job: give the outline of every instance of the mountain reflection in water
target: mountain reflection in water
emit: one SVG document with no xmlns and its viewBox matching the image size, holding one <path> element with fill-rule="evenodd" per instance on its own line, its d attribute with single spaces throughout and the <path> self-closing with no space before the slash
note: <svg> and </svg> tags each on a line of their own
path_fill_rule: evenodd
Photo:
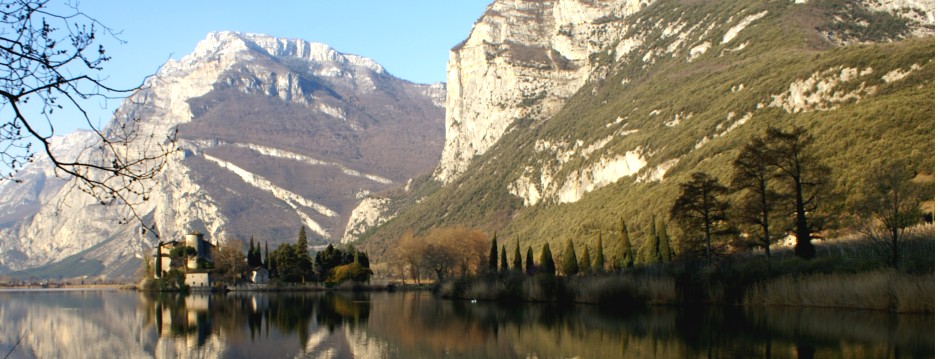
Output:
<svg viewBox="0 0 938 359">
<path fill-rule="evenodd" d="M 203 357 L 240 358 L 246 357 L 373 358 L 568 358 L 742 357 L 779 358 L 907 358 L 934 357 L 934 316 L 813 308 L 684 308 L 656 307 L 610 312 L 591 305 L 562 307 L 540 304 L 512 306 L 439 300 L 426 293 L 258 293 L 200 294 L 140 293 L 128 291 L 0 291 L 0 358 L 10 352 L 9 358 L 56 357 L 110 357 L 133 358 Z"/>
</svg>

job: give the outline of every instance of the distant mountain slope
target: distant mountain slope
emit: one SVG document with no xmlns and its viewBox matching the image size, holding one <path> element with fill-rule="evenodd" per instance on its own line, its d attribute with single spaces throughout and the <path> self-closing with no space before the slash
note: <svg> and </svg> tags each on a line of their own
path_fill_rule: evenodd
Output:
<svg viewBox="0 0 938 359">
<path fill-rule="evenodd" d="M 246 242 L 250 236 L 273 247 L 282 242 L 293 242 L 300 225 L 308 227 L 312 244 L 341 239 L 353 211 L 367 194 L 403 184 L 411 178 L 434 169 L 443 145 L 443 84 L 421 85 L 395 78 L 374 61 L 360 56 L 343 54 L 323 44 L 251 34 L 222 32 L 209 34 L 192 53 L 178 61 L 171 60 L 118 110 L 112 127 L 130 118 L 142 118 L 143 130 L 162 134 L 178 129 L 178 151 L 155 184 L 154 198 L 136 209 L 148 221 L 152 221 L 163 240 L 174 239 L 189 231 L 202 231 L 215 243 L 235 237 Z M 29 202 L 18 211 L 2 212 L 5 228 L 0 236 L 0 269 L 21 270 L 43 265 L 43 275 L 69 276 L 76 275 L 102 276 L 112 279 L 128 278 L 157 240 L 150 231 L 143 235 L 138 223 L 118 225 L 121 215 L 115 208 L 99 206 L 80 192 L 60 191 L 62 183 L 43 192 L 44 203 Z M 59 260 L 93 265 L 54 265 Z M 37 185 L 24 178 L 24 187 Z M 2 186 L 0 194 L 12 193 Z"/>
<path fill-rule="evenodd" d="M 431 180 L 405 194 L 388 198 L 389 206 L 400 212 L 392 221 L 371 230 L 362 243 L 380 254 L 406 230 L 424 231 L 434 226 L 467 225 L 498 232 L 499 238 L 518 238 L 524 246 L 559 245 L 569 239 L 583 243 L 604 232 L 611 236 L 620 218 L 625 219 L 640 244 L 654 216 L 665 217 L 682 183 L 695 171 L 705 171 L 728 183 L 736 152 L 752 135 L 761 135 L 767 127 L 805 126 L 816 139 L 817 153 L 832 169 L 837 188 L 851 196 L 856 194 L 859 177 L 878 159 L 895 158 L 913 163 L 921 174 L 934 174 L 934 2 L 860 3 L 841 1 L 717 2 L 656 1 L 625 17 L 614 13 L 596 20 L 622 31 L 619 38 L 589 54 L 591 72 L 577 92 L 548 118 L 517 116 L 493 145 L 466 165 L 465 170 L 442 186 Z M 464 67 L 490 66 L 487 72 L 498 73 L 504 65 L 491 59 L 486 63 L 460 64 Z M 461 123 L 460 127 L 473 128 L 474 123 Z"/>
</svg>

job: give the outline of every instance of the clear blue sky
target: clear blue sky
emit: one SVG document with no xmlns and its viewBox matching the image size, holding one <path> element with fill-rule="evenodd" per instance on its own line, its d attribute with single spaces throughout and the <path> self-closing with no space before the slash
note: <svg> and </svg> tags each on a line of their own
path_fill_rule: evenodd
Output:
<svg viewBox="0 0 938 359">
<path fill-rule="evenodd" d="M 454 1 L 432 0 L 367 1 L 361 0 L 324 1 L 318 0 L 296 1 L 245 1 L 189 0 L 141 1 L 85 0 L 78 4 L 82 11 L 121 33 L 119 37 L 128 43 L 119 44 L 108 41 L 104 43 L 112 60 L 104 66 L 108 84 L 119 87 L 132 87 L 141 83 L 145 76 L 152 74 L 169 58 L 179 59 L 189 53 L 209 32 L 226 30 L 266 34 L 279 37 L 295 38 L 328 44 L 340 52 L 360 55 L 374 59 L 393 75 L 417 83 L 444 82 L 449 49 L 467 37 L 474 23 L 492 0 L 460 0 Z M 93 122 L 106 123 L 118 103 L 111 101 L 104 110 L 101 104 L 93 105 Z M 75 126 L 58 126 L 57 134 L 69 133 Z"/>
</svg>

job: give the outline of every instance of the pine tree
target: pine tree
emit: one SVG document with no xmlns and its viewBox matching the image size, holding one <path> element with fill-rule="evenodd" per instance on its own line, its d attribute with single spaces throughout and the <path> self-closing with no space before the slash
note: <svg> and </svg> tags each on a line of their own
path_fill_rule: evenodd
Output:
<svg viewBox="0 0 938 359">
<path fill-rule="evenodd" d="M 582 258 L 579 262 L 579 263 L 583 263 L 583 272 L 586 273 L 590 273 L 592 268 L 591 269 L 592 262 L 590 254 L 588 247 L 588 245 L 584 245 Z"/>
<path fill-rule="evenodd" d="M 497 232 L 492 238 L 491 242 L 491 246 L 489 256 L 489 264 L 488 268 L 490 272 L 494 273 L 498 271 L 498 260 L 497 237 Z"/>
<path fill-rule="evenodd" d="M 503 244 L 501 251 L 501 265 L 500 267 L 502 272 L 508 272 L 509 270 L 507 255 L 505 246 Z"/>
<path fill-rule="evenodd" d="M 523 271 L 522 264 L 523 261 L 521 256 L 520 247 L 520 241 L 516 239 L 516 245 L 514 257 L 512 265 L 512 270 L 520 273 L 521 272 Z"/>
<path fill-rule="evenodd" d="M 529 246 L 527 250 L 525 262 L 525 270 L 528 276 L 535 274 L 536 271 L 534 259 L 533 250 L 531 246 Z"/>
<path fill-rule="evenodd" d="M 598 238 L 597 249 L 597 254 L 594 260 L 593 265 L 593 271 L 596 272 L 600 272 L 600 273 L 605 271 L 605 259 L 603 251 L 602 234 L 600 233 Z"/>
<path fill-rule="evenodd" d="M 579 266 L 577 260 L 572 240 L 568 240 L 568 242 L 564 254 L 562 262 L 562 270 L 564 275 L 571 276 L 578 274 L 579 270 Z"/>
<path fill-rule="evenodd" d="M 554 276 L 556 273 L 556 269 L 551 250 L 550 251 L 549 243 L 545 243 L 542 249 L 540 257 L 541 269 L 542 273 L 549 274 L 547 275 Z"/>
</svg>

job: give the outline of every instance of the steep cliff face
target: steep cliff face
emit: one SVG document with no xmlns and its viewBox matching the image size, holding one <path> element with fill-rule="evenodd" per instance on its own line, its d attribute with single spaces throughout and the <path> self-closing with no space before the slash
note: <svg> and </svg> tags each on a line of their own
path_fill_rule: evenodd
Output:
<svg viewBox="0 0 938 359">
<path fill-rule="evenodd" d="M 168 134 L 178 129 L 177 149 L 153 185 L 155 189 L 150 200 L 135 208 L 148 224 L 154 224 L 156 231 L 141 231 L 139 223 L 117 224 L 126 214 L 110 206 L 101 206 L 84 193 L 50 187 L 42 192 L 49 204 L 27 201 L 15 211 L 4 208 L 9 224 L 0 237 L 0 267 L 18 270 L 63 260 L 92 263 L 83 274 L 125 277 L 133 274 L 128 265 L 147 253 L 157 240 L 154 233 L 166 240 L 180 237 L 186 231 L 200 231 L 214 242 L 252 237 L 272 245 L 293 240 L 301 224 L 309 229 L 312 242 L 341 239 L 352 211 L 367 194 L 393 186 L 434 168 L 443 143 L 443 110 L 439 103 L 446 86 L 413 84 L 393 77 L 374 61 L 360 56 L 343 54 L 323 44 L 251 34 L 224 32 L 210 34 L 192 53 L 177 61 L 171 60 L 140 90 L 128 98 L 117 111 L 111 128 L 134 118 L 141 119 L 141 133 Z"/>
<path fill-rule="evenodd" d="M 556 14 L 565 2 L 495 2 L 477 24 L 468 40 L 450 52 L 446 147 L 435 177 L 445 183 L 423 186 L 401 200 L 391 198 L 391 209 L 406 201 L 411 205 L 365 238 L 375 253 L 389 249 L 405 230 L 420 232 L 434 227 L 463 225 L 493 231 L 535 247 L 572 238 L 582 244 L 625 220 L 637 234 L 647 230 L 653 218 L 664 219 L 679 190 L 679 184 L 696 171 L 708 172 L 728 184 L 733 156 L 753 136 L 763 135 L 766 127 L 805 126 L 816 139 L 817 154 L 831 166 L 837 187 L 852 197 L 860 179 L 881 156 L 901 159 L 926 175 L 934 173 L 934 1 L 851 2 L 842 0 L 762 2 L 696 2 L 660 0 L 645 4 L 622 1 L 567 3 L 591 22 L 561 21 L 544 14 Z M 516 43 L 540 45 L 535 55 L 553 48 L 575 62 L 564 71 L 547 55 L 519 66 Z M 573 39 L 575 51 L 560 51 L 559 38 Z M 519 106 L 524 93 L 542 93 Z M 571 31 L 562 24 L 581 23 Z M 577 37 L 590 28 L 591 36 Z"/>
<path fill-rule="evenodd" d="M 585 83 L 594 69 L 591 56 L 618 40 L 625 28 L 620 19 L 639 10 L 651 2 L 646 0 L 614 1 L 591 1 L 569 0 L 544 1 L 498 0 L 491 4 L 473 28 L 468 38 L 451 50 L 447 71 L 446 141 L 441 162 L 434 176 L 440 181 L 449 182 L 464 171 L 471 160 L 488 149 L 501 137 L 512 122 L 519 119 L 542 120 L 556 113 L 563 103 Z"/>
<path fill-rule="evenodd" d="M 446 141 L 441 162 L 435 173 L 437 180 L 449 182 L 464 171 L 473 158 L 489 149 L 505 132 L 513 121 L 520 119 L 543 120 L 556 113 L 566 101 L 591 78 L 603 78 L 606 71 L 597 71 L 597 56 L 614 52 L 619 58 L 644 42 L 658 39 L 642 37 L 621 38 L 624 33 L 637 26 L 621 20 L 652 4 L 655 0 L 564 0 L 546 1 L 498 0 L 489 6 L 465 41 L 451 50 L 447 73 Z M 817 29 L 832 42 L 843 45 L 934 34 L 934 1 L 886 0 L 842 4 L 835 1 L 820 1 L 818 6 L 831 21 Z M 735 26 L 726 30 L 723 38 L 717 43 L 703 41 L 686 50 L 689 59 L 699 56 L 712 47 L 729 42 L 752 22 L 759 20 L 764 14 L 756 13 L 733 21 Z M 687 33 L 711 31 L 714 24 L 692 24 L 685 22 L 668 23 L 663 37 L 679 36 L 668 48 L 655 50 L 663 53 L 673 53 L 685 40 Z M 871 29 L 870 23 L 882 20 L 877 14 L 891 14 L 896 16 L 886 21 L 895 24 L 895 28 Z M 818 14 L 803 14 L 808 22 Z M 708 26 L 694 29 L 694 25 Z"/>
</svg>

